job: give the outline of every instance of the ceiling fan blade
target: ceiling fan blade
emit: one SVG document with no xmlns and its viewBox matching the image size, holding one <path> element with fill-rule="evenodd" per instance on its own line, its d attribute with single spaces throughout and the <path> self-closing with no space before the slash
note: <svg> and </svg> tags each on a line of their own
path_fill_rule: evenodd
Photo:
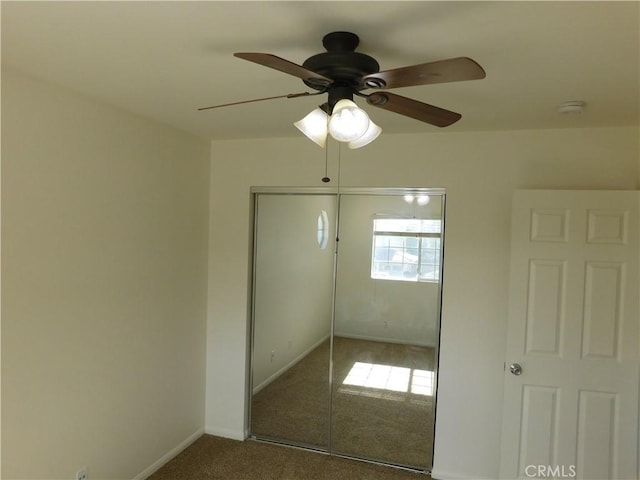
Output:
<svg viewBox="0 0 640 480">
<path fill-rule="evenodd" d="M 267 100 L 283 98 L 296 98 L 305 96 L 316 95 L 324 92 L 313 93 L 305 92 L 300 93 L 276 96 L 260 98 L 242 101 L 223 104 L 204 107 L 201 107 L 197 109 L 199 111 L 218 108 L 243 104 L 248 103 L 257 102 Z"/>
<path fill-rule="evenodd" d="M 312 85 L 319 87 L 325 87 L 332 84 L 333 80 L 325 76 L 307 69 L 280 57 L 271 54 L 246 52 L 233 53 L 236 57 L 257 63 L 264 66 L 275 69 L 302 79 Z"/>
<path fill-rule="evenodd" d="M 387 89 L 411 86 L 442 83 L 480 79 L 485 78 L 486 74 L 483 68 L 473 60 L 467 57 L 460 57 L 411 66 L 374 73 L 364 76 L 361 81 L 364 88 L 387 88 Z"/>
<path fill-rule="evenodd" d="M 456 122 L 462 117 L 461 114 L 430 105 L 416 100 L 386 92 L 377 92 L 367 96 L 367 103 L 374 106 L 403 115 L 440 127 L 448 126 Z"/>
</svg>

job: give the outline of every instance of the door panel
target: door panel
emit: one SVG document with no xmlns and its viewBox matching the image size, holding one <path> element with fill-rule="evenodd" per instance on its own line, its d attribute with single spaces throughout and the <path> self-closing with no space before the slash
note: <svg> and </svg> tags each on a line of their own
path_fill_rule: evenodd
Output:
<svg viewBox="0 0 640 480">
<path fill-rule="evenodd" d="M 560 356 L 560 335 L 563 329 L 565 315 L 564 302 L 564 285 L 566 274 L 566 262 L 559 260 L 531 260 L 529 268 L 528 299 L 528 308 L 526 318 L 526 354 L 531 355 L 547 355 Z"/>
<path fill-rule="evenodd" d="M 634 479 L 638 477 L 637 459 L 638 383 L 638 192 L 574 191 L 519 191 L 513 196 L 510 297 L 506 365 L 517 363 L 522 366 L 522 375 L 514 375 L 506 367 L 501 465 L 501 478 L 560 477 Z"/>
<path fill-rule="evenodd" d="M 626 277 L 624 270 L 624 264 L 619 262 L 590 262 L 586 264 L 585 295 L 582 353 L 583 358 L 587 357 L 617 359 L 620 351 L 620 340 L 619 335 L 622 310 L 623 291 L 625 286 L 623 282 Z"/>
<path fill-rule="evenodd" d="M 539 386 L 525 385 L 523 392 L 522 417 L 522 426 L 520 454 L 526 464 L 547 465 L 554 463 L 556 450 L 557 426 L 558 388 Z"/>
<path fill-rule="evenodd" d="M 597 479 L 616 478 L 616 472 L 614 456 L 617 436 L 616 427 L 616 418 L 619 414 L 618 407 L 618 394 L 604 392 L 583 390 L 579 392 L 579 419 L 577 441 L 577 471 L 581 472 L 581 477 Z"/>
</svg>

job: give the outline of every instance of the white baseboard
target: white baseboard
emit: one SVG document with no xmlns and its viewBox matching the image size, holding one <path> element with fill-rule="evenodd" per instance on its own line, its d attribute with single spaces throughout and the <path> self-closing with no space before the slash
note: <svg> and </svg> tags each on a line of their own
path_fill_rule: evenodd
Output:
<svg viewBox="0 0 640 480">
<path fill-rule="evenodd" d="M 243 429 L 239 430 L 222 428 L 206 426 L 204 433 L 220 437 L 227 438 L 235 440 L 243 441 L 247 438 Z"/>
<path fill-rule="evenodd" d="M 434 347 L 435 345 L 424 342 L 418 342 L 414 340 L 408 341 L 410 340 L 397 339 L 364 335 L 347 333 L 342 333 L 335 331 L 334 334 L 335 337 L 341 337 L 358 340 L 375 341 L 373 342 L 391 343 L 408 345 L 412 345 L 424 347 Z"/>
<path fill-rule="evenodd" d="M 144 470 L 133 478 L 133 480 L 145 480 L 175 457 L 193 443 L 205 433 L 205 428 L 200 428 L 184 440 L 171 450 L 165 454 Z"/>
<path fill-rule="evenodd" d="M 496 480 L 494 479 L 489 479 L 485 477 L 481 477 L 473 475 L 466 475 L 458 473 L 444 471 L 434 468 L 430 475 L 432 479 L 437 480 Z"/>
<path fill-rule="evenodd" d="M 267 386 L 295 365 L 329 338 L 329 334 L 312 345 L 287 364 L 271 375 L 261 383 L 253 388 L 252 393 L 254 395 Z"/>
</svg>

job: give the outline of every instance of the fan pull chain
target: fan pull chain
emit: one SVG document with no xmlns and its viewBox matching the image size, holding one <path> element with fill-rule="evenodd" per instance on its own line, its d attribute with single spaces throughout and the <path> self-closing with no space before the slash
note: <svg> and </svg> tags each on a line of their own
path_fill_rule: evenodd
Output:
<svg viewBox="0 0 640 480">
<path fill-rule="evenodd" d="M 327 142 L 325 148 L 325 175 L 322 179 L 321 178 L 322 182 L 327 183 L 331 181 L 331 180 L 328 176 L 328 160 L 329 152 L 328 154 L 329 148 L 329 143 L 331 142 Z"/>
<path fill-rule="evenodd" d="M 323 183 L 328 183 L 332 180 L 328 177 L 328 167 L 329 147 L 330 142 L 328 138 L 327 137 L 327 140 L 325 148 L 325 176 L 321 179 Z M 327 133 L 328 131 L 329 117 L 327 117 Z"/>
<path fill-rule="evenodd" d="M 338 196 L 340 193 L 341 171 L 341 149 L 342 143 L 338 141 L 338 165 L 337 182 L 337 186 Z"/>
</svg>

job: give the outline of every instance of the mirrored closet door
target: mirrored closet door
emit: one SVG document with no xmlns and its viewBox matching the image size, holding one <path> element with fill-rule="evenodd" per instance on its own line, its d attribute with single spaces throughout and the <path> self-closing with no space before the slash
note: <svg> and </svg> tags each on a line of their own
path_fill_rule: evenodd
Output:
<svg viewBox="0 0 640 480">
<path fill-rule="evenodd" d="M 251 431 L 253 435 L 300 445 L 327 449 L 329 442 L 329 419 L 330 405 L 329 378 L 336 212 L 336 195 L 324 195 L 270 194 L 256 194 L 255 203 L 252 369 Z"/>
<path fill-rule="evenodd" d="M 263 189 L 254 191 L 254 275 L 252 301 L 252 383 L 250 428 L 252 437 L 322 450 L 335 454 L 429 471 L 432 464 L 440 309 L 444 197 L 442 190 L 350 189 L 337 193 L 327 189 L 283 191 Z"/>
</svg>

